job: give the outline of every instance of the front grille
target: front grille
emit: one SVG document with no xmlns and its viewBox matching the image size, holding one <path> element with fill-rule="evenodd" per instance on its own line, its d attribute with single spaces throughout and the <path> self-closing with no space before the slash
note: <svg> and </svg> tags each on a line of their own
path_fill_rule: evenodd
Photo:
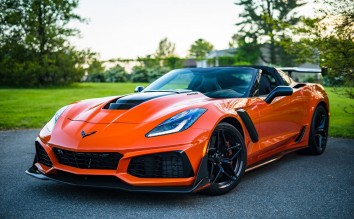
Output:
<svg viewBox="0 0 354 219">
<path fill-rule="evenodd" d="M 128 173 L 134 176 L 144 178 L 181 178 L 190 177 L 194 175 L 191 165 L 185 153 L 181 152 L 168 152 L 166 153 L 161 153 L 141 156 L 133 158 L 130 163 L 128 167 Z"/>
<path fill-rule="evenodd" d="M 113 170 L 117 169 L 118 163 L 122 155 L 118 153 L 103 153 L 81 152 L 75 152 L 61 149 L 57 148 L 53 148 L 54 153 L 59 163 L 65 165 L 83 169 L 102 169 Z"/>
<path fill-rule="evenodd" d="M 44 149 L 39 142 L 36 141 L 35 143 L 36 153 L 37 162 L 38 162 L 45 165 L 45 166 L 52 167 L 53 165 L 48 155 Z"/>
</svg>

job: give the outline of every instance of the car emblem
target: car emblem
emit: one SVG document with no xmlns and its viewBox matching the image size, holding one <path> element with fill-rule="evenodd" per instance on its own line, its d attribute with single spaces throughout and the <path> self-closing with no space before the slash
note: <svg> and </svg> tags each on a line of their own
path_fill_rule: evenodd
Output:
<svg viewBox="0 0 354 219">
<path fill-rule="evenodd" d="M 98 131 L 92 131 L 94 132 L 88 133 L 86 134 L 84 130 L 82 130 L 81 133 L 82 138 L 84 138 L 91 135 L 96 133 Z"/>
</svg>

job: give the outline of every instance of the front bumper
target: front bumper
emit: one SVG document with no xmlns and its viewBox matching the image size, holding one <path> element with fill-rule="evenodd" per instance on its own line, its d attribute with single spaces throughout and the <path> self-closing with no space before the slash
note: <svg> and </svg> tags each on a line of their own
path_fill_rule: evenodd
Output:
<svg viewBox="0 0 354 219">
<path fill-rule="evenodd" d="M 42 180 L 48 179 L 74 185 L 110 188 L 116 188 L 129 191 L 173 192 L 187 193 L 207 188 L 209 184 L 206 157 L 203 153 L 207 141 L 199 141 L 188 144 L 173 145 L 168 147 L 164 146 L 157 149 L 155 148 L 142 150 L 140 147 L 135 150 L 110 150 L 104 149 L 84 151 L 80 149 L 66 148 L 46 142 L 41 138 L 36 138 L 36 156 L 32 167 L 26 171 L 27 174 Z M 149 155 L 170 152 L 172 151 L 179 151 L 187 156 L 184 156 L 192 166 L 191 175 L 184 175 L 180 178 L 149 178 L 142 176 L 140 177 L 129 171 L 129 165 L 134 158 L 145 155 Z M 118 153 L 122 155 L 118 161 L 118 165 L 108 169 L 96 169 L 94 166 L 94 157 L 91 165 L 84 167 L 70 165 L 70 163 L 63 162 L 55 153 L 56 148 L 72 151 L 81 155 L 80 159 L 83 159 L 83 154 L 92 152 L 99 153 L 102 151 L 112 153 Z M 207 139 L 207 133 L 201 131 L 201 138 L 196 139 Z M 91 164 L 91 159 L 88 160 Z"/>
<path fill-rule="evenodd" d="M 122 181 L 118 178 L 114 176 L 102 175 L 80 175 L 62 171 L 56 171 L 56 173 L 50 174 L 45 174 L 40 171 L 37 167 L 38 163 L 29 168 L 25 173 L 37 179 L 46 180 L 51 180 L 77 186 L 97 187 L 102 188 L 110 188 L 119 189 L 127 191 L 144 192 L 151 192 L 174 193 L 186 193 L 197 192 L 207 188 L 210 186 L 210 180 L 208 179 L 207 164 L 207 158 L 206 156 L 202 159 L 195 182 L 192 186 L 133 186 L 126 183 Z"/>
</svg>

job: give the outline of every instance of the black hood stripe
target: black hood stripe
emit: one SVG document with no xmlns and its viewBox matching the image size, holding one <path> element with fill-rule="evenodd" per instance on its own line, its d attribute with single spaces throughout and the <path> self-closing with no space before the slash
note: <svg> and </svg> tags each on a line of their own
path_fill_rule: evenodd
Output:
<svg viewBox="0 0 354 219">
<path fill-rule="evenodd" d="M 143 93 L 139 93 L 128 95 L 118 99 L 117 100 L 115 103 L 109 103 L 109 105 L 108 109 L 117 110 L 125 110 L 130 109 L 140 104 L 149 100 L 165 96 L 176 94 L 172 92 L 141 92 Z"/>
</svg>

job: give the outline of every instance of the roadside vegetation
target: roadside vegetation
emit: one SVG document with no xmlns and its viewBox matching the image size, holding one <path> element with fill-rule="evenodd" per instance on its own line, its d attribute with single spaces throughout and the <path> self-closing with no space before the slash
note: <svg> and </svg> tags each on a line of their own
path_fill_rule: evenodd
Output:
<svg viewBox="0 0 354 219">
<path fill-rule="evenodd" d="M 88 20 L 75 13 L 75 9 L 79 6 L 80 0 L 60 0 L 56 1 L 40 0 L 33 1 L 21 0 L 1 0 L 0 13 L 0 129 L 38 128 L 44 125 L 61 106 L 83 99 L 131 93 L 136 85 L 153 81 L 172 69 L 189 66 L 189 61 L 205 61 L 209 65 L 221 66 L 263 64 L 271 66 L 295 66 L 307 62 L 314 63 L 326 70 L 327 74 L 324 78 L 324 86 L 338 86 L 338 89 L 327 89 L 330 97 L 331 107 L 330 136 L 354 137 L 354 41 L 353 37 L 354 27 L 354 2 L 350 0 L 314 0 L 316 17 L 299 16 L 301 7 L 312 1 L 308 0 L 274 1 L 235 0 L 234 5 L 242 11 L 235 15 L 235 34 L 230 36 L 229 47 L 233 52 L 231 56 L 219 56 L 208 59 L 208 55 L 215 47 L 205 39 L 196 39 L 192 44 L 186 57 L 180 57 L 175 53 L 176 45 L 167 38 L 162 38 L 154 52 L 146 56 L 129 59 L 118 57 L 108 60 L 101 60 L 99 54 L 89 49 L 79 49 L 70 44 L 69 38 L 79 35 L 80 31 L 68 24 L 75 22 L 88 22 Z M 130 66 L 128 72 L 125 66 Z M 262 50 L 268 51 L 265 55 Z"/>
<path fill-rule="evenodd" d="M 11 129 L 36 128 L 41 128 L 54 114 L 59 108 L 63 106 L 79 100 L 93 98 L 118 95 L 132 93 L 136 85 L 146 85 L 148 84 L 134 83 L 77 83 L 70 86 L 62 88 L 32 89 L 0 89 L 0 130 Z M 326 88 L 329 95 L 331 115 L 330 120 L 330 136 L 354 138 L 354 100 L 337 93 L 344 92 L 342 87 L 333 92 L 333 88 Z"/>
</svg>

